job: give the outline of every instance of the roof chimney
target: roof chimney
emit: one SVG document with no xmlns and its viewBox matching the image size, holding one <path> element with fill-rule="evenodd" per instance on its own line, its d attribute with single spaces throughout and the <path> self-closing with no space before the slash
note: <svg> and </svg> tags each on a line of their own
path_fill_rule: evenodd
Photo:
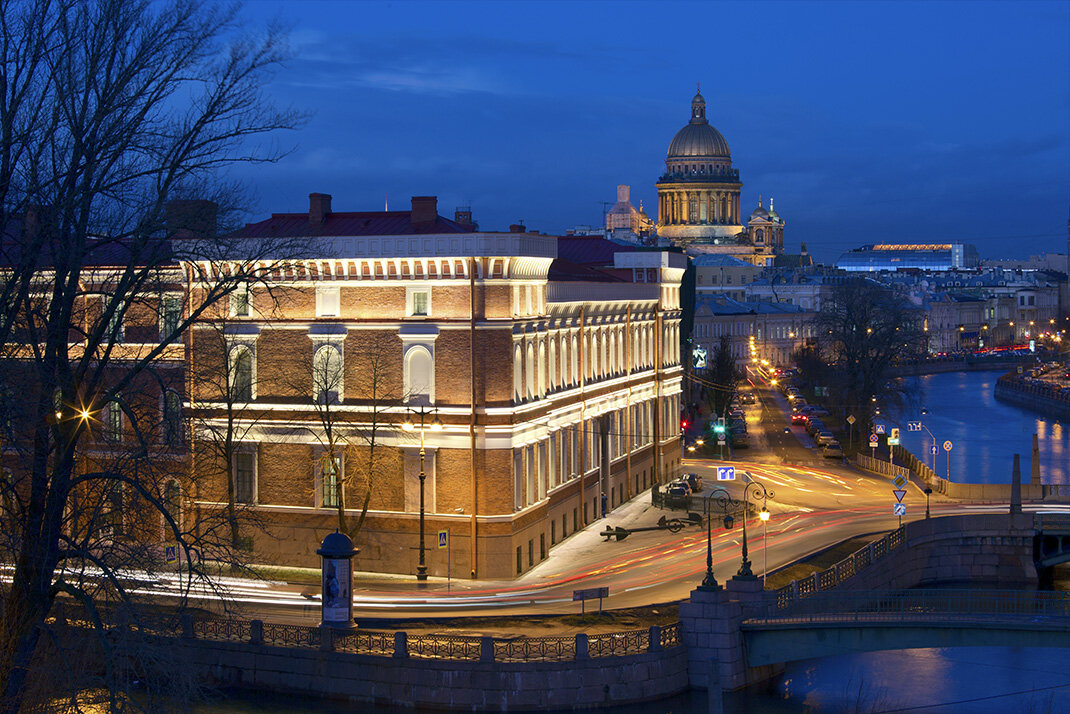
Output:
<svg viewBox="0 0 1070 714">
<path fill-rule="evenodd" d="M 437 196 L 413 196 L 411 199 L 411 224 L 414 232 L 424 232 L 432 230 L 434 225 L 437 220 Z"/>
<path fill-rule="evenodd" d="M 215 236 L 218 206 L 214 201 L 202 200 L 172 200 L 167 202 L 165 206 L 166 232 L 172 237 L 183 238 Z"/>
<path fill-rule="evenodd" d="M 324 222 L 326 217 L 331 213 L 331 195 L 320 193 L 309 193 L 309 222 L 314 225 L 320 225 Z"/>
</svg>

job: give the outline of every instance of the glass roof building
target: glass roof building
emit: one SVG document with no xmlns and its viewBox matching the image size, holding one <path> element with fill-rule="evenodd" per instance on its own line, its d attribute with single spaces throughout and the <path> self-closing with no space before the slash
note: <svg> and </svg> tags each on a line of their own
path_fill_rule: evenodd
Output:
<svg viewBox="0 0 1070 714">
<path fill-rule="evenodd" d="M 893 271 L 907 269 L 917 269 L 929 271 L 937 271 L 978 268 L 980 261 L 975 245 L 960 243 L 948 244 L 869 244 L 843 254 L 836 262 L 836 267 L 845 271 L 862 272 Z"/>
</svg>

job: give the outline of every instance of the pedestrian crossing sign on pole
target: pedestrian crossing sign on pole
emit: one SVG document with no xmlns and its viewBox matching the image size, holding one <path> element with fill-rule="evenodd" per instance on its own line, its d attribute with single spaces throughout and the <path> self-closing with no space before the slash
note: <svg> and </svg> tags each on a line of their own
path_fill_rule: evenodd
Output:
<svg viewBox="0 0 1070 714">
<path fill-rule="evenodd" d="M 438 549 L 448 549 L 449 545 L 449 530 L 442 530 L 438 532 Z"/>
<path fill-rule="evenodd" d="M 165 562 L 168 564 L 174 563 L 178 561 L 177 550 L 177 545 L 166 545 L 165 548 Z"/>
</svg>

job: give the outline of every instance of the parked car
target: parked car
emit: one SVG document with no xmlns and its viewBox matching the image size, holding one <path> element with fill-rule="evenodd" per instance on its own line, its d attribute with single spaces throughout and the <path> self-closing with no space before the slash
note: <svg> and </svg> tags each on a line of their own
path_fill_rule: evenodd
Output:
<svg viewBox="0 0 1070 714">
<path fill-rule="evenodd" d="M 688 499 L 691 494 L 691 490 L 689 485 L 686 480 L 681 479 L 677 479 L 668 483 L 665 488 L 665 505 L 676 508 L 687 508 L 688 504 Z"/>
<path fill-rule="evenodd" d="M 744 431 L 737 431 L 733 430 L 731 437 L 731 446 L 734 448 L 749 448 L 749 439 L 747 433 Z"/>
<path fill-rule="evenodd" d="M 791 425 L 805 425 L 807 421 L 807 415 L 803 413 L 800 412 L 791 414 Z"/>
<path fill-rule="evenodd" d="M 824 429 L 824 423 L 818 418 L 813 416 L 807 417 L 806 428 L 807 433 L 812 436 L 818 432 Z"/>
<path fill-rule="evenodd" d="M 695 473 L 685 473 L 682 478 L 686 480 L 692 492 L 698 492 L 702 490 L 703 486 L 703 480 L 701 476 Z"/>
<path fill-rule="evenodd" d="M 826 458 L 838 458 L 842 459 L 844 455 L 842 447 L 838 441 L 833 440 L 822 447 L 822 455 Z"/>
<path fill-rule="evenodd" d="M 754 394 L 750 392 L 746 392 L 741 394 L 740 399 L 741 403 L 745 405 L 751 405 L 756 404 L 757 400 Z"/>
<path fill-rule="evenodd" d="M 816 445 L 823 446 L 836 440 L 832 433 L 826 430 L 818 432 L 814 438 Z"/>
</svg>

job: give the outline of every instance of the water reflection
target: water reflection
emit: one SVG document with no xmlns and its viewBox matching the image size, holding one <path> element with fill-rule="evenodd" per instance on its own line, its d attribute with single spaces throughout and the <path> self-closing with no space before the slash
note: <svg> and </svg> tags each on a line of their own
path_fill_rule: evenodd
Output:
<svg viewBox="0 0 1070 714">
<path fill-rule="evenodd" d="M 1058 420 L 1043 418 L 1032 412 L 997 401 L 994 396 L 995 382 L 1002 372 L 968 372 L 931 375 L 917 378 L 918 401 L 894 426 L 901 426 L 904 445 L 931 466 L 938 475 L 950 474 L 951 481 L 978 483 L 1010 483 L 1015 452 L 1021 455 L 1022 480 L 1028 482 L 1030 476 L 1033 433 L 1038 434 L 1041 478 L 1043 483 L 1070 484 L 1070 430 Z M 906 421 L 921 421 L 928 431 L 907 431 Z M 953 448 L 948 453 L 942 446 L 949 441 Z M 928 414 L 921 414 L 921 407 L 926 407 Z"/>
</svg>

